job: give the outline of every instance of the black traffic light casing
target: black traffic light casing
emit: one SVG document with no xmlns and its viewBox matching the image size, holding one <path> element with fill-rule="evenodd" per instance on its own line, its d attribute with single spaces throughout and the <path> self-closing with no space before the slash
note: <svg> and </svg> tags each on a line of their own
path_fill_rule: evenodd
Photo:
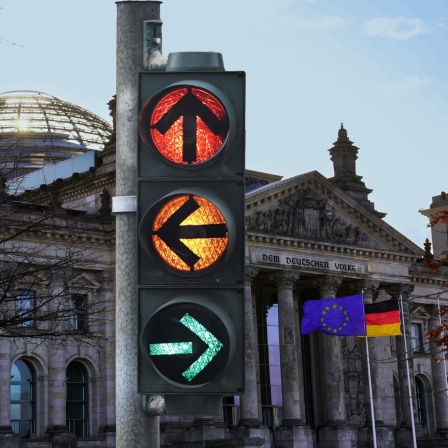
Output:
<svg viewBox="0 0 448 448">
<path fill-rule="evenodd" d="M 245 155 L 245 72 L 222 72 L 151 72 L 141 73 L 140 84 L 140 95 L 142 108 L 149 98 L 155 98 L 166 89 L 174 85 L 187 85 L 209 88 L 223 100 L 224 106 L 228 106 L 229 116 L 229 135 L 222 152 L 212 159 L 200 165 L 181 166 L 167 162 L 151 145 L 146 145 L 141 138 L 138 159 L 139 178 L 164 179 L 171 177 L 180 177 L 191 180 L 208 178 L 211 182 L 239 178 L 243 180 L 244 175 Z M 147 115 L 141 114 L 139 121 L 140 133 L 146 139 L 143 121 L 148 119 Z"/>
<path fill-rule="evenodd" d="M 242 229 L 244 212 L 237 203 L 238 196 L 241 195 L 239 182 L 215 182 L 191 180 L 187 182 L 175 179 L 169 182 L 151 181 L 141 181 L 139 185 L 139 209 L 140 217 L 139 238 L 140 242 L 139 255 L 139 285 L 200 285 L 217 286 L 242 285 L 244 280 L 241 260 L 244 260 L 244 233 Z M 159 208 L 157 204 L 162 204 L 171 197 L 184 193 L 196 193 L 201 196 L 205 196 L 213 201 L 225 217 L 229 230 L 228 249 L 221 259 L 213 266 L 203 272 L 193 276 L 188 272 L 179 272 L 167 267 L 160 269 L 162 262 L 158 253 L 151 249 L 151 235 L 146 231 Z"/>
<path fill-rule="evenodd" d="M 141 316 L 155 316 L 152 323 L 150 318 L 143 322 L 140 335 L 139 365 L 140 369 L 139 382 L 139 392 L 147 394 L 160 394 L 209 393 L 226 395 L 242 393 L 244 376 L 243 349 L 244 328 L 233 320 L 242 313 L 243 290 L 222 289 L 211 292 L 208 290 L 189 288 L 187 293 L 180 289 L 140 289 L 139 299 Z M 170 325 L 164 325 L 156 314 L 176 306 L 180 312 L 179 317 L 183 316 L 188 307 L 191 313 L 226 346 L 221 359 L 217 356 L 188 382 L 181 375 L 206 349 L 205 344 L 189 330 L 180 325 L 177 316 L 170 316 Z M 166 342 L 170 343 L 193 342 L 192 353 L 185 355 L 174 355 L 157 357 L 165 364 L 160 365 L 150 359 L 147 340 L 152 331 L 158 335 L 152 342 Z M 195 314 L 203 308 L 222 322 L 222 327 L 217 330 L 216 325 L 211 319 L 204 319 L 202 315 Z M 224 339 L 219 336 L 223 333 L 228 333 Z M 159 328 L 154 325 L 160 324 Z"/>
<path fill-rule="evenodd" d="M 230 395 L 242 393 L 244 380 L 244 320 L 243 297 L 244 271 L 244 171 L 245 149 L 245 72 L 146 72 L 140 74 L 140 96 L 137 211 L 138 215 L 139 347 L 139 393 L 158 394 Z"/>
</svg>

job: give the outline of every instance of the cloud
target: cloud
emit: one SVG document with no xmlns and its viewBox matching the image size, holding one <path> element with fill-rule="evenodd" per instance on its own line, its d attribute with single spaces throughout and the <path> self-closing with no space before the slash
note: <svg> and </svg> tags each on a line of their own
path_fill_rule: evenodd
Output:
<svg viewBox="0 0 448 448">
<path fill-rule="evenodd" d="M 393 19 L 394 18 L 386 18 L 373 18 L 366 22 L 364 29 L 366 34 L 373 37 L 387 37 L 400 40 L 407 40 L 417 35 L 429 33 L 429 30 L 424 25 L 423 21 L 419 19 L 401 17 Z"/>
<path fill-rule="evenodd" d="M 427 76 L 412 75 L 401 80 L 384 83 L 380 85 L 378 89 L 379 93 L 384 94 L 388 96 L 397 96 L 404 95 L 417 89 L 424 85 L 427 85 L 431 83 L 431 78 Z"/>
</svg>

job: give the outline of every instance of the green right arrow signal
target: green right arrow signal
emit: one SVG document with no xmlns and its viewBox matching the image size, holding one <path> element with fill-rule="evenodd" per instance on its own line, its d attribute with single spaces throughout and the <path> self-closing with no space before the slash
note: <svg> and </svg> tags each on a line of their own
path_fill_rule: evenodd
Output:
<svg viewBox="0 0 448 448">
<path fill-rule="evenodd" d="M 184 372 L 182 374 L 189 382 L 204 369 L 208 365 L 221 349 L 223 345 L 218 339 L 195 319 L 187 313 L 182 318 L 180 322 L 198 336 L 202 341 L 208 345 L 208 349 Z"/>
<path fill-rule="evenodd" d="M 223 345 L 216 337 L 195 319 L 187 313 L 180 319 L 181 323 L 199 337 L 202 341 L 208 345 L 207 350 L 192 364 L 182 374 L 189 382 L 196 376 L 208 365 L 221 349 Z M 181 342 L 177 343 L 149 344 L 150 355 L 164 355 L 187 354 L 192 353 L 192 342 Z"/>
<path fill-rule="evenodd" d="M 192 342 L 182 342 L 178 343 L 170 343 L 150 344 L 150 356 L 157 355 L 169 355 L 188 354 L 192 354 Z"/>
</svg>

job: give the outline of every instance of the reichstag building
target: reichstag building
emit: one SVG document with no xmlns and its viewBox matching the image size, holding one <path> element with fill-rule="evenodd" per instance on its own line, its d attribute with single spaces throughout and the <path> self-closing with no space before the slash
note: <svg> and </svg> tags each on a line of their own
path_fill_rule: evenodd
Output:
<svg viewBox="0 0 448 448">
<path fill-rule="evenodd" d="M 447 364 L 440 349 L 426 339 L 425 332 L 439 324 L 438 308 L 448 303 L 446 268 L 433 269 L 428 262 L 442 258 L 448 249 L 446 224 L 435 227 L 433 241 L 418 246 L 385 222 L 386 213 L 377 210 L 369 198 L 371 192 L 356 169 L 356 160 L 363 155 L 351 140 L 343 124 L 335 128 L 335 140 L 329 152 L 335 175 L 328 179 L 316 170 L 287 179 L 277 175 L 247 170 L 245 174 L 245 215 L 244 354 L 245 394 L 223 398 L 221 416 L 160 416 L 160 444 L 164 447 L 290 447 L 349 448 L 373 447 L 372 426 L 380 448 L 412 447 L 415 438 L 419 447 L 447 446 L 448 430 Z M 26 91 L 0 93 L 1 232 L 0 359 L 0 447 L 49 447 L 115 448 L 115 325 L 115 220 L 110 202 L 115 193 L 115 136 L 113 126 L 88 111 L 47 94 Z M 301 332 L 304 301 L 345 297 L 363 293 L 365 305 L 397 300 L 401 305 L 405 336 L 365 338 Z M 427 216 L 448 208 L 448 200 L 442 192 L 423 213 Z"/>
</svg>

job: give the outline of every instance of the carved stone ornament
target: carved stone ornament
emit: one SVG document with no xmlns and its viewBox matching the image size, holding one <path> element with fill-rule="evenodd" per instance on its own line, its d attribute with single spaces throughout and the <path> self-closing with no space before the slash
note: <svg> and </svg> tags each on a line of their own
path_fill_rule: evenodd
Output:
<svg viewBox="0 0 448 448">
<path fill-rule="evenodd" d="M 249 284 L 253 282 L 255 278 L 258 274 L 259 273 L 259 269 L 251 267 L 246 266 L 245 269 L 245 282 L 249 283 Z"/>
<path fill-rule="evenodd" d="M 348 422 L 354 424 L 362 424 L 365 420 L 364 399 L 362 377 L 361 354 L 358 342 L 355 337 L 347 337 L 341 339 L 341 344 L 343 360 L 345 398 L 346 414 Z"/>
<path fill-rule="evenodd" d="M 341 218 L 337 217 L 334 208 L 327 200 L 320 197 L 310 188 L 306 187 L 295 192 L 279 200 L 278 206 L 275 210 L 259 211 L 254 215 L 246 217 L 246 229 L 250 231 L 308 239 L 314 239 L 350 245 L 365 246 L 367 241 L 367 235 L 358 227 L 344 222 Z"/>
</svg>

